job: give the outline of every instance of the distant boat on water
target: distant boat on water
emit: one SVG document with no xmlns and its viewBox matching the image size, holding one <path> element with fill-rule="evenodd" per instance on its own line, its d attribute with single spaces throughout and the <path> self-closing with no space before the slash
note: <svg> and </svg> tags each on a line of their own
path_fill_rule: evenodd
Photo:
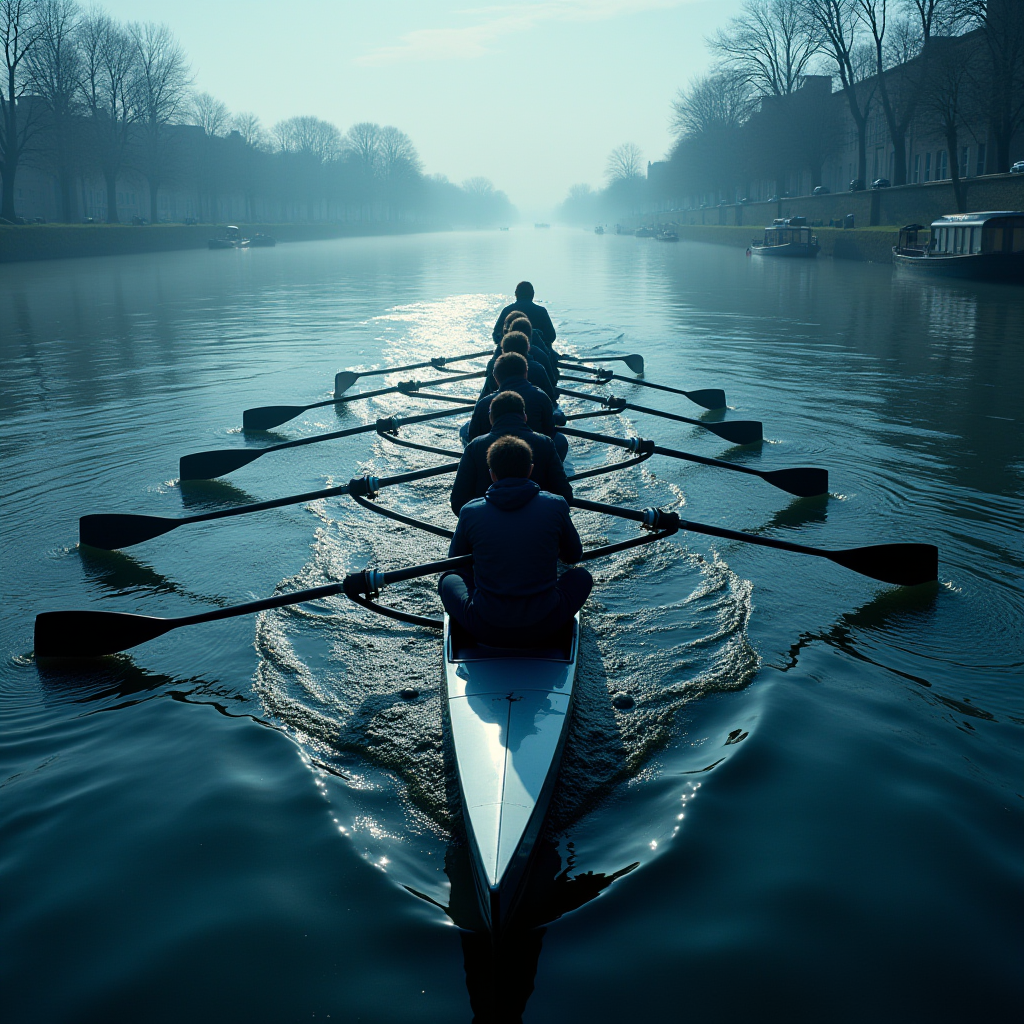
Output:
<svg viewBox="0 0 1024 1024">
<path fill-rule="evenodd" d="M 811 234 L 806 218 L 802 217 L 776 218 L 772 225 L 765 227 L 763 239 L 751 241 L 750 252 L 755 255 L 779 257 L 815 258 L 820 250 L 816 236 Z"/>
<path fill-rule="evenodd" d="M 920 224 L 910 224 L 900 230 L 897 245 L 892 249 L 895 266 L 937 275 L 979 280 L 1006 281 L 1024 284 L 1024 211 L 989 211 L 946 215 L 932 222 L 930 242 L 926 245 L 919 243 L 918 233 L 926 229 Z"/>
<path fill-rule="evenodd" d="M 654 228 L 650 227 L 640 227 L 635 232 L 635 237 L 642 238 L 653 238 L 657 234 Z"/>
<path fill-rule="evenodd" d="M 255 234 L 252 238 L 244 238 L 239 227 L 235 225 L 227 225 L 223 236 L 208 240 L 208 249 L 217 250 L 259 247 L 271 247 L 276 246 L 276 238 L 260 233 Z"/>
<path fill-rule="evenodd" d="M 601 235 L 605 234 L 603 225 L 597 225 L 594 229 L 595 234 Z"/>
<path fill-rule="evenodd" d="M 550 224 L 547 223 L 538 222 L 533 225 L 537 229 L 545 229 L 550 228 Z"/>
<path fill-rule="evenodd" d="M 679 235 L 674 231 L 669 230 L 665 230 L 655 235 L 656 240 L 664 242 L 679 242 Z"/>
</svg>

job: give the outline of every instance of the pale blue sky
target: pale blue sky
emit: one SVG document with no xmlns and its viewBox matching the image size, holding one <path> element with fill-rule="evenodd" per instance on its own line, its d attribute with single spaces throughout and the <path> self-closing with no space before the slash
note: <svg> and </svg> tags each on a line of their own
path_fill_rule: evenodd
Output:
<svg viewBox="0 0 1024 1024">
<path fill-rule="evenodd" d="M 670 101 L 678 88 L 708 65 L 703 37 L 736 13 L 740 0 L 550 0 L 509 5 L 439 0 L 379 0 L 373 3 L 314 0 L 100 0 L 107 12 L 120 19 L 166 21 L 190 54 L 198 88 L 216 94 L 233 112 L 251 110 L 268 126 L 289 115 L 311 114 L 333 121 L 342 131 L 358 120 L 395 124 L 411 135 L 428 172 L 441 172 L 458 181 L 481 174 L 506 191 L 527 218 L 555 206 L 576 181 L 600 186 L 607 154 L 619 142 L 636 142 L 649 160 L 661 158 L 669 146 Z"/>
</svg>

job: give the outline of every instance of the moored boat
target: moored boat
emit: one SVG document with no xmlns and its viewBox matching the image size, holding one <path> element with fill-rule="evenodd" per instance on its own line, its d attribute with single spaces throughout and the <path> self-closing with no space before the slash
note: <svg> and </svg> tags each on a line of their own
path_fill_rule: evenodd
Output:
<svg viewBox="0 0 1024 1024">
<path fill-rule="evenodd" d="M 794 217 L 790 218 L 776 218 L 772 225 L 765 227 L 762 239 L 751 241 L 750 252 L 756 255 L 793 258 L 815 258 L 821 249 L 816 236 L 811 233 L 805 217 Z"/>
<path fill-rule="evenodd" d="M 674 231 L 670 230 L 664 230 L 655 235 L 655 240 L 666 242 L 679 242 L 679 235 Z"/>
<path fill-rule="evenodd" d="M 444 626 L 444 715 L 448 726 L 447 739 L 459 785 L 465 826 L 481 910 L 492 933 L 499 933 L 509 920 L 520 897 L 556 781 L 571 716 L 579 637 L 579 615 L 560 634 L 557 645 L 542 649 L 509 650 L 483 646 L 446 616 Z"/>
<path fill-rule="evenodd" d="M 946 215 L 932 222 L 929 242 L 923 245 L 919 234 L 926 229 L 920 224 L 910 224 L 901 228 L 896 246 L 892 249 L 894 265 L 900 267 L 938 275 L 970 279 L 1024 283 L 1024 211 L 988 211 Z"/>
</svg>

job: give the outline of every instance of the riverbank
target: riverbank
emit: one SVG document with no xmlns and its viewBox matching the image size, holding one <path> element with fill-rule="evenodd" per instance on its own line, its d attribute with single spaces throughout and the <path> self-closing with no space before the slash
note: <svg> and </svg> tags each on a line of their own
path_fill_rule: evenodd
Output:
<svg viewBox="0 0 1024 1024">
<path fill-rule="evenodd" d="M 897 243 L 898 229 L 887 227 L 844 230 L 826 227 L 813 229 L 821 247 L 821 255 L 830 257 L 870 262 L 890 262 L 892 258 L 891 249 Z M 672 226 L 682 240 L 707 242 L 746 248 L 758 232 L 753 226 L 676 224 Z"/>
<path fill-rule="evenodd" d="M 46 224 L 42 225 L 0 226 L 0 263 L 98 256 L 126 255 L 206 248 L 209 239 L 224 235 L 224 225 L 201 224 L 197 225 L 166 224 L 138 226 L 91 224 Z M 439 229 L 435 226 L 404 224 L 240 224 L 241 233 L 247 237 L 259 232 L 272 236 L 279 242 L 305 241 L 374 235 L 406 234 Z"/>
</svg>

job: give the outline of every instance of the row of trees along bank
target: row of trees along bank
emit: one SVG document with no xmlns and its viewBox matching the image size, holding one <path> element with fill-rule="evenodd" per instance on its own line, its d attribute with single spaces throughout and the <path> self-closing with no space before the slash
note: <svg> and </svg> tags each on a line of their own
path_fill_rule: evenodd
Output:
<svg viewBox="0 0 1024 1024">
<path fill-rule="evenodd" d="M 56 218 L 68 223 L 82 220 L 92 194 L 105 222 L 116 223 L 129 186 L 148 194 L 148 218 L 152 223 L 173 219 L 216 220 L 228 197 L 247 221 L 414 221 L 454 225 L 509 223 L 515 213 L 506 195 L 480 177 L 457 186 L 442 176 L 426 176 L 411 140 L 398 128 L 363 122 L 342 133 L 333 123 L 311 116 L 292 117 L 265 130 L 254 113 L 231 115 L 221 100 L 193 89 L 194 79 L 187 56 L 166 25 L 117 22 L 96 7 L 84 12 L 74 0 L 0 0 L 0 177 L 2 184 L 0 219 L 17 224 L 16 181 L 41 179 L 56 191 Z"/>
<path fill-rule="evenodd" d="M 740 14 L 706 41 L 714 64 L 680 91 L 672 105 L 671 126 L 675 141 L 666 161 L 642 167 L 611 158 L 605 188 L 597 192 L 584 185 L 574 186 L 561 210 L 564 220 L 586 223 L 662 210 L 761 199 L 809 191 L 827 179 L 833 189 L 846 187 L 851 178 L 868 187 L 876 174 L 897 185 L 949 178 L 961 210 L 965 199 L 960 180 L 969 174 L 1002 173 L 1024 154 L 1024 0 L 744 0 Z"/>
</svg>

